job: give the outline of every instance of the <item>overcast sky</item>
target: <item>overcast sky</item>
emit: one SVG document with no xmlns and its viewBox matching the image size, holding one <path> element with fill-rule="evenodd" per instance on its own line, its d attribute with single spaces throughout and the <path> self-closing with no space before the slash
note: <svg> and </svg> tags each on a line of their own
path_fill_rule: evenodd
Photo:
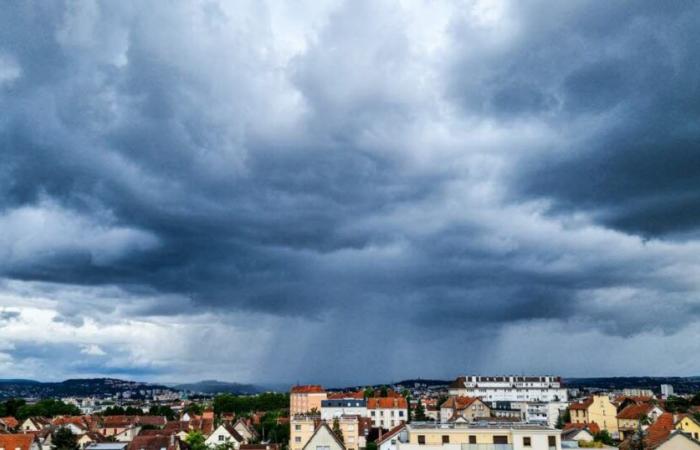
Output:
<svg viewBox="0 0 700 450">
<path fill-rule="evenodd" d="M 7 2 L 0 14 L 0 377 L 55 379 L 80 376 L 110 376 L 159 381 L 215 379 L 245 382 L 318 382 L 333 385 L 391 381 L 415 376 L 452 378 L 465 373 L 550 373 L 568 376 L 643 375 L 700 375 L 700 3 L 693 1 L 321 1 L 251 2 Z"/>
</svg>

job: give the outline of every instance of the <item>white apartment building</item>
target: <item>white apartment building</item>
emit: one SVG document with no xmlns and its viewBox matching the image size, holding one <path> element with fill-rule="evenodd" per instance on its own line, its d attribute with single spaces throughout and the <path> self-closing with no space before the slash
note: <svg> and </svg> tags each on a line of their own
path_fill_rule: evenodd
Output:
<svg viewBox="0 0 700 450">
<path fill-rule="evenodd" d="M 321 401 L 321 419 L 327 421 L 331 421 L 342 416 L 354 416 L 367 417 L 367 401 L 363 399 L 358 399 L 351 398 L 347 399 L 329 399 Z"/>
<path fill-rule="evenodd" d="M 674 395 L 674 392 L 673 385 L 667 384 L 661 384 L 660 388 L 662 397 L 666 399 L 667 398 Z"/>
<path fill-rule="evenodd" d="M 535 423 L 542 424 L 549 427 L 555 427 L 559 416 L 568 408 L 569 404 L 568 402 L 531 402 L 527 404 L 526 409 L 525 420 L 529 423 Z"/>
<path fill-rule="evenodd" d="M 560 377 L 550 376 L 464 376 L 456 379 L 449 387 L 449 395 L 474 397 L 478 397 L 485 401 L 537 402 L 550 402 L 567 401 L 568 397 L 567 390 L 562 387 Z"/>
</svg>

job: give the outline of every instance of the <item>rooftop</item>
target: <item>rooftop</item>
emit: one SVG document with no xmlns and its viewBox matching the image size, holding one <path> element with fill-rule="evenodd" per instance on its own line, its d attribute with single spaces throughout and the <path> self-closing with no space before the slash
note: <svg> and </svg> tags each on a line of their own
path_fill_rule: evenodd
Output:
<svg viewBox="0 0 700 450">
<path fill-rule="evenodd" d="M 543 425 L 521 422 L 502 422 L 478 421 L 471 423 L 464 423 L 452 422 L 448 423 L 428 422 L 412 422 L 406 425 L 409 430 L 444 429 L 463 429 L 467 430 L 490 429 L 506 429 L 521 430 L 544 431 L 561 431 Z"/>
</svg>

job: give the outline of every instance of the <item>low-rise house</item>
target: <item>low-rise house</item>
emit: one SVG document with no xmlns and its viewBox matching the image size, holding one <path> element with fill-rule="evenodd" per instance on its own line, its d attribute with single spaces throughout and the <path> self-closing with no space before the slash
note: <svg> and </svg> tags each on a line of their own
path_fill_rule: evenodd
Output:
<svg viewBox="0 0 700 450">
<path fill-rule="evenodd" d="M 275 443 L 267 443 L 265 444 L 243 444 L 241 445 L 239 450 L 280 450 L 280 445 Z"/>
<path fill-rule="evenodd" d="M 380 450 L 397 450 L 398 442 L 407 442 L 408 436 L 405 424 L 402 423 L 385 433 L 376 441 L 377 449 Z"/>
<path fill-rule="evenodd" d="M 685 415 L 680 418 L 675 425 L 675 429 L 683 432 L 687 434 L 700 443 L 700 422 L 692 415 Z"/>
<path fill-rule="evenodd" d="M 602 429 L 607 430 L 614 438 L 619 435 L 617 419 L 617 410 L 615 406 L 606 395 L 594 395 L 581 402 L 571 404 L 569 407 L 571 422 L 577 424 L 588 424 L 595 423 Z"/>
<path fill-rule="evenodd" d="M 229 444 L 235 449 L 238 450 L 241 444 L 247 443 L 247 440 L 237 432 L 232 425 L 221 425 L 205 440 L 205 444 L 209 447 L 213 448 L 220 445 Z"/>
<path fill-rule="evenodd" d="M 233 426 L 234 430 L 238 432 L 244 439 L 246 444 L 253 442 L 258 440 L 258 434 L 254 427 L 244 419 L 240 417 Z"/>
<path fill-rule="evenodd" d="M 480 418 L 487 418 L 491 416 L 491 409 L 481 399 L 474 397 L 466 397 L 454 396 L 447 399 L 440 407 L 440 421 L 444 423 L 462 418 L 468 422 L 472 422 Z"/>
<path fill-rule="evenodd" d="M 126 450 L 128 443 L 124 442 L 104 442 L 102 443 L 94 443 L 87 446 L 84 450 Z"/>
<path fill-rule="evenodd" d="M 578 443 L 580 441 L 590 442 L 594 441 L 594 436 L 588 429 L 584 428 L 570 428 L 570 429 L 562 431 L 561 439 L 562 443 L 569 442 L 574 442 Z M 570 447 L 567 444 L 566 447 Z"/>
<path fill-rule="evenodd" d="M 173 435 L 168 436 L 160 435 L 144 435 L 142 436 L 137 436 L 131 441 L 127 447 L 127 450 L 180 450 L 181 448 L 180 441 Z"/>
<path fill-rule="evenodd" d="M 679 431 L 675 431 L 663 440 L 659 442 L 653 447 L 647 447 L 651 450 L 700 450 L 700 443 L 685 433 Z"/>
<path fill-rule="evenodd" d="M 104 442 L 105 438 L 99 432 L 89 431 L 78 437 L 77 442 L 80 448 L 84 449 L 89 446 L 98 443 Z"/>
<path fill-rule="evenodd" d="M 323 422 L 316 429 L 302 450 L 347 450 L 344 444 L 332 430 L 327 423 Z"/>
<path fill-rule="evenodd" d="M 650 424 L 654 423 L 663 412 L 661 408 L 656 405 L 649 403 L 644 403 L 640 404 L 631 404 L 617 414 L 618 428 L 621 440 L 625 439 L 632 434 L 636 432 L 639 428 L 646 429 Z"/>
<path fill-rule="evenodd" d="M 407 421 L 408 415 L 408 404 L 405 398 L 401 396 L 395 396 L 393 397 L 372 397 L 367 400 L 367 412 L 372 420 L 374 428 L 391 429 L 402 423 Z"/>
<path fill-rule="evenodd" d="M 7 432 L 11 432 L 16 430 L 20 424 L 18 420 L 14 417 L 10 416 L 0 417 L 0 430 Z"/>
<path fill-rule="evenodd" d="M 22 434 L 0 434 L 0 449 L 9 450 L 41 450 L 40 446 L 36 440 L 34 435 L 30 433 L 24 433 Z"/>
<path fill-rule="evenodd" d="M 34 432 L 39 431 L 49 426 L 50 426 L 50 419 L 41 417 L 29 417 L 22 422 L 20 429 L 24 432 Z"/>
</svg>

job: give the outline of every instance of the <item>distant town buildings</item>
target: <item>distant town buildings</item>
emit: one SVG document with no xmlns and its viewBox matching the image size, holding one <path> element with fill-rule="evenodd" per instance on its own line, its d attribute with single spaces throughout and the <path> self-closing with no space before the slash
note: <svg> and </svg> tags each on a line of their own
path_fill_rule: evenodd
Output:
<svg viewBox="0 0 700 450">
<path fill-rule="evenodd" d="M 449 394 L 453 396 L 478 397 L 485 401 L 535 401 L 539 402 L 562 401 L 567 401 L 568 397 L 567 390 L 561 386 L 561 378 L 552 376 L 464 376 L 456 379 L 449 387 Z"/>
</svg>

